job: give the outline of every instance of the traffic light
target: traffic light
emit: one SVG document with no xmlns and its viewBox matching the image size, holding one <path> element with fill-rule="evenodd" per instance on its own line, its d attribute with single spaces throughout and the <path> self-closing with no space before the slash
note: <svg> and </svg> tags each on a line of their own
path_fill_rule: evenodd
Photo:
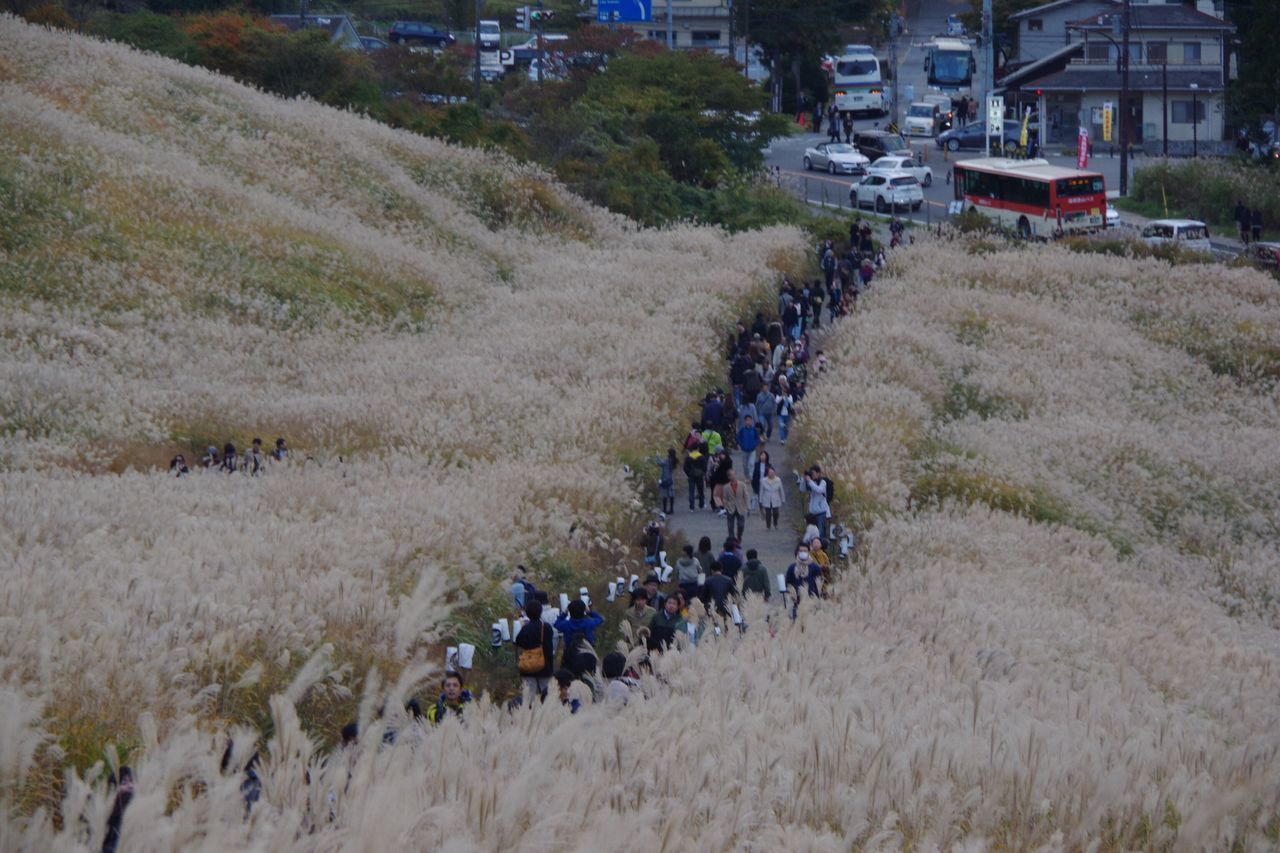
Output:
<svg viewBox="0 0 1280 853">
<path fill-rule="evenodd" d="M 534 9 L 530 11 L 530 18 L 532 22 L 537 23 L 543 22 L 544 23 L 553 19 L 555 14 L 553 10 Z"/>
<path fill-rule="evenodd" d="M 528 6 L 517 7 L 515 12 L 516 16 L 516 28 L 526 32 L 530 30 L 529 22 L 530 16 L 530 10 Z"/>
</svg>

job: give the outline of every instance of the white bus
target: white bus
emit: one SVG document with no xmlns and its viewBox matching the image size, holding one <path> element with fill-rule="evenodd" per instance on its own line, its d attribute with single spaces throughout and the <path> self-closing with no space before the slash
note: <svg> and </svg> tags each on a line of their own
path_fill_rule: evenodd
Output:
<svg viewBox="0 0 1280 853">
<path fill-rule="evenodd" d="M 928 85 L 933 88 L 943 91 L 957 91 L 969 89 L 976 69 L 976 62 L 972 49 L 966 40 L 955 38 L 936 38 L 928 47 L 924 64 Z"/>
<path fill-rule="evenodd" d="M 831 59 L 830 70 L 833 96 L 836 107 L 841 113 L 869 113 L 879 116 L 887 115 L 880 62 L 869 45 L 848 45 L 840 56 Z"/>
</svg>

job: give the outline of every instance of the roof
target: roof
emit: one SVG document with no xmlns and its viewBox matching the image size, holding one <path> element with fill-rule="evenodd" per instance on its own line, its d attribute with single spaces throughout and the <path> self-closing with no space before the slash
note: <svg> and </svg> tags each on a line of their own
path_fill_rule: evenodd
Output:
<svg viewBox="0 0 1280 853">
<path fill-rule="evenodd" d="M 1068 65 L 1062 70 L 1037 79 L 1032 74 L 1021 81 L 1021 89 L 1034 88 L 1049 92 L 1102 91 L 1119 91 L 1121 82 L 1112 63 L 1088 64 L 1072 64 Z M 1190 91 L 1194 82 L 1199 91 L 1207 93 L 1221 92 L 1223 88 L 1221 67 L 1213 66 L 1200 66 L 1184 67 L 1168 66 L 1168 91 Z M 1157 67 L 1144 69 L 1131 67 L 1129 74 L 1129 88 L 1133 91 L 1160 91 L 1163 85 L 1161 69 Z"/>
<path fill-rule="evenodd" d="M 1119 6 L 1119 3 L 1114 0 L 1054 0 L 1054 1 L 1010 15 L 1008 20 L 1018 20 L 1035 16 L 1050 11 L 1084 2 L 1095 3 L 1104 2 L 1102 3 L 1110 2 L 1114 5 Z"/>
<path fill-rule="evenodd" d="M 1038 59 L 1007 73 L 999 82 L 996 88 L 997 92 L 1019 86 L 1024 80 L 1035 80 L 1037 75 L 1049 73 L 1054 70 L 1053 66 L 1060 64 L 1064 67 L 1073 54 L 1083 55 L 1084 41 L 1075 41 L 1068 44 Z"/>
<path fill-rule="evenodd" d="M 1038 177 L 1046 179 L 1073 178 L 1084 174 L 1097 175 L 1096 171 L 1073 169 L 1049 164 L 1048 160 L 1040 159 L 1025 160 L 1005 158 L 976 158 L 957 162 L 956 165 L 968 168 L 977 168 L 1030 177 Z"/>
<path fill-rule="evenodd" d="M 1151 220 L 1147 225 L 1169 225 L 1177 227 L 1185 227 L 1189 226 L 1204 227 L 1205 223 L 1199 220 L 1181 219 L 1166 218 L 1166 219 Z"/>
<path fill-rule="evenodd" d="M 1181 29 L 1226 31 L 1233 32 L 1236 28 L 1225 21 L 1181 4 L 1140 4 L 1130 6 L 1130 29 Z M 1069 23 L 1067 28 L 1096 29 L 1110 29 L 1114 26 L 1113 19 L 1121 12 L 1115 11 L 1093 16 Z"/>
</svg>

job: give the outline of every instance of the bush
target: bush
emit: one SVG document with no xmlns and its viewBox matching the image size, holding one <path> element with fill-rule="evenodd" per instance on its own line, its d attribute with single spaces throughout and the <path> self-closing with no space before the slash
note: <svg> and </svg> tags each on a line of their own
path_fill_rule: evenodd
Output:
<svg viewBox="0 0 1280 853">
<path fill-rule="evenodd" d="M 1218 226 L 1234 228 L 1234 207 L 1238 199 L 1262 212 L 1264 228 L 1274 227 L 1280 220 L 1280 173 L 1263 165 L 1248 164 L 1230 160 L 1195 159 L 1183 161 L 1159 161 L 1138 171 L 1133 178 L 1132 196 L 1139 201 L 1157 204 L 1190 216 Z"/>
</svg>

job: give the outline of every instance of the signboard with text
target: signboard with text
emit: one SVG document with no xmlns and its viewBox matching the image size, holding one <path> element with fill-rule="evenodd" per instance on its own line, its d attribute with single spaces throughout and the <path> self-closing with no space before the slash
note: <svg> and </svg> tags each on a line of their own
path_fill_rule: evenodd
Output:
<svg viewBox="0 0 1280 853">
<path fill-rule="evenodd" d="M 1113 106 L 1111 102 L 1106 102 L 1103 104 L 1102 117 L 1102 133 L 1103 141 L 1108 142 L 1113 142 Z"/>
<path fill-rule="evenodd" d="M 993 95 L 987 98 L 987 135 L 999 137 L 1003 134 L 1004 111 L 1005 107 L 1003 96 Z"/>
<path fill-rule="evenodd" d="M 597 11 L 597 22 L 602 23 L 633 22 L 644 22 L 652 20 L 652 0 L 598 0 Z"/>
</svg>

